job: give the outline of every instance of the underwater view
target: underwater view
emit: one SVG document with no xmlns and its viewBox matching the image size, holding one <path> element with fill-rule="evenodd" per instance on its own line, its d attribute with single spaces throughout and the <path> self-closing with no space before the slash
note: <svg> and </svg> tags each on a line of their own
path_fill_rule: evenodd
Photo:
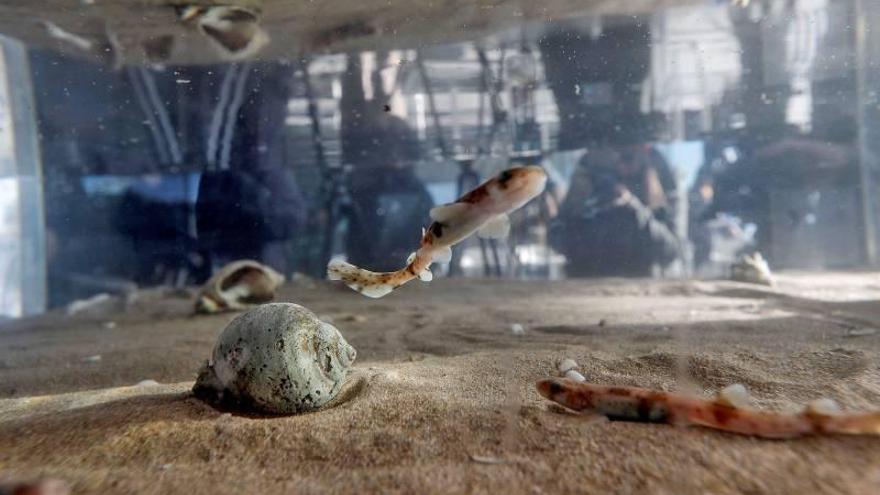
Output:
<svg viewBox="0 0 880 495">
<path fill-rule="evenodd" d="M 300 493 L 709 494 L 880 494 L 880 2 L 873 0 L 665 0 L 430 1 L 372 0 L 7 0 L 0 3 L 0 495 Z"/>
</svg>

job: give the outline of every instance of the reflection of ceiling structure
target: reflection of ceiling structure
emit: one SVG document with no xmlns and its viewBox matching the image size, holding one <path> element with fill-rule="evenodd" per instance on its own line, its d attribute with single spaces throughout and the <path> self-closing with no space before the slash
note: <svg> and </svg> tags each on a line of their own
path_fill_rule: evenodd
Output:
<svg viewBox="0 0 880 495">
<path fill-rule="evenodd" d="M 472 39 L 528 21 L 552 20 L 574 15 L 617 15 L 645 13 L 675 5 L 700 3 L 700 0 L 547 0 L 539 2 L 516 0 L 396 0 L 321 1 L 301 0 L 240 0 L 236 2 L 242 9 L 216 21 L 222 29 L 237 30 L 235 35 L 222 34 L 218 39 L 216 25 L 205 27 L 198 20 L 211 18 L 203 9 L 183 9 L 188 5 L 230 4 L 230 1 L 132 0 L 13 0 L 0 3 L 0 33 L 19 39 L 29 44 L 61 50 L 67 53 L 101 60 L 113 65 L 159 63 L 209 63 L 229 60 L 232 53 L 220 45 L 237 47 L 258 35 L 268 35 L 269 42 L 257 51 L 260 58 L 290 58 L 305 52 L 335 52 L 352 49 L 391 48 L 416 48 L 427 44 Z"/>
<path fill-rule="evenodd" d="M 728 9 L 724 6 L 718 5 L 692 9 L 686 8 L 672 9 L 656 17 L 652 37 L 652 53 L 651 96 L 653 109 L 667 113 L 678 111 L 702 111 L 718 103 L 726 90 L 738 82 L 741 74 L 740 53 L 741 47 L 736 35 Z"/>
</svg>

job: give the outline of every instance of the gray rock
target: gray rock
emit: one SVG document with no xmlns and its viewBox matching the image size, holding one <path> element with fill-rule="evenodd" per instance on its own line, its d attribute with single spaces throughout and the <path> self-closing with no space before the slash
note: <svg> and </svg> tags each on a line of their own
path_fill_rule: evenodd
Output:
<svg viewBox="0 0 880 495">
<path fill-rule="evenodd" d="M 238 316 L 229 323 L 218 338 L 210 359 L 201 370 L 193 390 L 197 396 L 218 406 L 269 414 L 289 414 L 317 409 L 332 399 L 340 389 L 356 356 L 356 350 L 349 345 L 335 327 L 322 321 L 308 309 L 292 303 L 275 303 L 260 306 Z"/>
</svg>

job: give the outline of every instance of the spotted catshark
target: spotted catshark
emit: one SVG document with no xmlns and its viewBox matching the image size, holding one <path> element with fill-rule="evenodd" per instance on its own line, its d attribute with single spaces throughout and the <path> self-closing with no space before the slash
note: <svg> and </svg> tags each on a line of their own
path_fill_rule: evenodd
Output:
<svg viewBox="0 0 880 495">
<path fill-rule="evenodd" d="M 328 279 L 341 280 L 350 288 L 372 298 L 382 297 L 409 281 L 417 277 L 424 281 L 429 281 L 433 278 L 429 268 L 433 262 L 448 262 L 451 258 L 451 247 L 474 233 L 487 238 L 503 238 L 509 233 L 510 225 L 507 214 L 521 207 L 544 190 L 547 178 L 543 168 L 536 166 L 527 166 L 507 169 L 490 179 L 452 203 L 435 207 L 429 212 L 433 222 L 423 232 L 420 248 L 409 257 L 406 267 L 393 272 L 372 272 L 340 260 L 332 260 L 327 267 Z"/>
<path fill-rule="evenodd" d="M 607 386 L 584 383 L 565 378 L 540 380 L 537 384 L 537 391 L 546 398 L 575 411 L 602 415 L 614 420 L 702 426 L 732 433 L 775 439 L 781 439 L 820 434 L 880 435 L 880 412 L 846 414 L 842 413 L 836 403 L 829 399 L 821 399 L 809 404 L 801 413 L 789 414 L 758 410 L 749 407 L 748 393 L 743 386 L 736 384 L 721 390 L 715 399 L 701 399 L 674 393 L 633 387 Z"/>
</svg>

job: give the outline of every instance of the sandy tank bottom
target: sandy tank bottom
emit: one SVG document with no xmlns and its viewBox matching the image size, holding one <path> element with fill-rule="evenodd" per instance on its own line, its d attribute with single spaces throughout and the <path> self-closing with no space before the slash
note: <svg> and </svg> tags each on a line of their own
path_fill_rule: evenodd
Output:
<svg viewBox="0 0 880 495">
<path fill-rule="evenodd" d="M 510 283 L 502 281 L 443 280 L 409 286 L 382 300 L 369 300 L 342 287 L 300 279 L 283 287 L 278 300 L 302 304 L 337 327 L 359 352 L 352 377 L 329 409 L 295 416 L 263 417 L 220 412 L 194 398 L 189 390 L 217 335 L 236 313 L 191 317 L 193 294 L 148 290 L 126 307 L 115 300 L 71 317 L 58 312 L 7 324 L 0 329 L 0 479 L 48 477 L 67 479 L 75 493 L 680 493 L 873 493 L 880 490 L 880 437 L 817 437 L 788 441 L 768 441 L 694 428 L 614 422 L 575 415 L 540 399 L 533 382 L 550 374 L 561 358 L 572 358 L 590 382 L 686 391 L 706 396 L 731 383 L 744 383 L 761 407 L 785 412 L 818 397 L 834 398 L 847 410 L 880 409 L 880 286 L 872 276 L 847 274 L 809 275 L 782 275 L 774 291 L 730 282 L 571 281 Z"/>
</svg>

